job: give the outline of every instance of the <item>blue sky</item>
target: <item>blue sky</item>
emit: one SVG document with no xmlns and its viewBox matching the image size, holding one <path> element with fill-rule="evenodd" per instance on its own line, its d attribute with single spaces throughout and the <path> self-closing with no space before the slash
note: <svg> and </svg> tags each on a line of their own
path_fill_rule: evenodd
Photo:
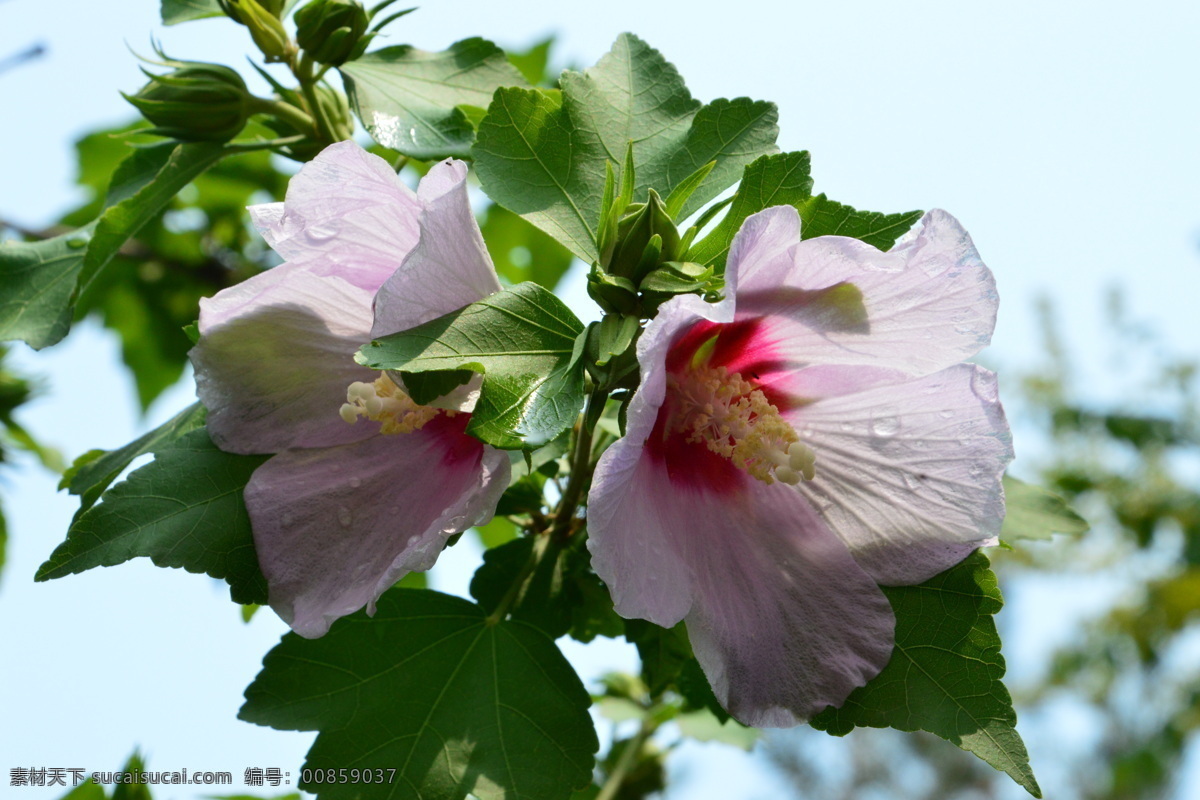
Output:
<svg viewBox="0 0 1200 800">
<path fill-rule="evenodd" d="M 626 2 L 576 4 L 462 1 L 430 3 L 394 26 L 390 42 L 436 49 L 473 34 L 516 48 L 555 32 L 559 62 L 593 64 L 621 31 L 632 30 L 672 59 L 700 100 L 747 95 L 779 104 L 784 149 L 811 149 L 817 190 L 858 207 L 881 211 L 944 207 L 962 220 L 997 277 L 1003 306 L 989 361 L 1000 366 L 1031 364 L 1039 355 L 1032 305 L 1038 295 L 1052 297 L 1096 396 L 1116 395 L 1123 383 L 1089 345 L 1104 334 L 1103 294 L 1119 285 L 1134 315 L 1148 319 L 1176 350 L 1195 353 L 1200 331 L 1193 308 L 1200 293 L 1200 105 L 1193 101 L 1200 64 L 1200 6 L 1181 2 L 1145 2 L 1135 9 L 1113 2 L 916 3 Z M 29 577 L 65 532 L 75 502 L 54 490 L 55 480 L 30 467 L 10 475 L 0 489 L 10 521 L 9 561 L 0 580 L 0 700 L 7 722 L 0 731 L 0 766 L 54 766 L 109 770 L 140 746 L 157 769 L 243 770 L 246 766 L 298 767 L 312 736 L 261 729 L 235 720 L 243 689 L 285 627 L 268 612 L 243 626 L 221 584 L 137 562 L 35 586 Z M 152 35 L 173 55 L 244 66 L 250 43 L 244 29 L 217 20 L 160 28 L 157 0 L 110 2 L 10 0 L 0 4 L 0 58 L 38 41 L 50 48 L 46 57 L 1 75 L 0 216 L 28 225 L 46 224 L 76 200 L 70 142 L 83 133 L 131 116 L 117 90 L 133 91 L 143 82 L 127 46 L 149 53 Z M 192 400 L 190 385 L 175 388 L 142 420 L 112 338 L 85 324 L 63 344 L 38 355 L 17 347 L 20 364 L 46 378 L 46 396 L 21 419 L 71 458 L 92 447 L 115 447 Z M 783 791 L 755 762 L 718 746 L 696 746 L 680 760 L 676 797 L 773 797 Z M 434 575 L 439 587 L 462 593 L 478 555 L 460 545 Z M 570 651 L 586 674 L 632 664 L 628 649 L 614 644 L 589 657 Z M 1037 603 L 1015 596 L 1001 624 L 1016 632 L 1039 616 Z M 1037 656 L 1019 641 L 1007 642 L 1017 670 Z M 1034 751 L 1034 767 L 1053 773 L 1053 753 Z M 1069 635 L 1069 614 L 1048 636 Z M 20 798 L 55 795 L 22 788 Z M 160 792 L 183 800 L 202 794 Z"/>
</svg>

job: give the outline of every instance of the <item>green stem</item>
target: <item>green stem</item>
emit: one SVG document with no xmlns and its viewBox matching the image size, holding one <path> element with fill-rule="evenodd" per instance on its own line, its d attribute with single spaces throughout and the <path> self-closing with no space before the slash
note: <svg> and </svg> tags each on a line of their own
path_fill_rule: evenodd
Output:
<svg viewBox="0 0 1200 800">
<path fill-rule="evenodd" d="M 577 435 L 571 463 L 571 472 L 567 486 L 563 493 L 556 511 L 554 523 L 550 533 L 552 539 L 559 540 L 569 534 L 570 526 L 591 477 L 591 450 L 593 431 L 607 399 L 608 391 L 598 389 L 590 395 L 584 420 Z"/>
<path fill-rule="evenodd" d="M 282 101 L 256 97 L 252 97 L 249 104 L 253 113 L 270 114 L 286 122 L 300 133 L 311 134 L 317 130 L 314 118 L 301 109 Z"/>
<path fill-rule="evenodd" d="M 317 80 L 313 74 L 313 60 L 306 54 L 301 58 L 295 71 L 295 75 L 300 85 L 301 91 L 309 107 L 309 111 L 316 123 L 317 132 L 320 139 L 328 144 L 338 141 L 323 111 L 316 93 Z"/>
<path fill-rule="evenodd" d="M 627 774 L 633 765 L 637 755 L 645 742 L 653 732 L 655 727 L 649 719 L 644 719 L 638 732 L 626 745 L 612 771 L 597 796 L 595 800 L 614 800 Z"/>
<path fill-rule="evenodd" d="M 549 539 L 544 536 L 536 536 L 530 556 L 498 605 L 485 620 L 486 625 L 495 625 L 502 621 L 507 615 L 511 607 L 519 597 L 521 591 L 526 581 L 533 573 L 545 552 Z"/>
</svg>

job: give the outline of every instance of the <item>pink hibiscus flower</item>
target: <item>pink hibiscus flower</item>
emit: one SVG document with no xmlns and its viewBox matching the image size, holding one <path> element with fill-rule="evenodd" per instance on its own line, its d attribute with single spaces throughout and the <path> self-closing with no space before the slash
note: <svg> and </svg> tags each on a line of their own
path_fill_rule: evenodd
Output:
<svg viewBox="0 0 1200 800">
<path fill-rule="evenodd" d="M 642 382 L 628 409 L 627 434 L 602 456 L 590 494 L 588 525 L 594 568 L 610 588 L 618 613 L 669 627 L 685 619 L 694 650 L 722 704 L 740 721 L 754 726 L 791 726 L 844 699 L 885 667 L 894 645 L 894 615 L 878 585 L 915 585 L 952 566 L 978 546 L 994 544 L 1005 512 L 1001 476 L 1012 456 L 1011 439 L 992 372 L 960 361 L 977 353 L 990 339 L 998 303 L 993 280 L 963 228 L 946 212 L 932 211 L 888 253 L 844 236 L 800 240 L 800 219 L 794 208 L 777 206 L 749 218 L 735 239 L 728 258 L 726 299 L 715 305 L 684 295 L 663 305 L 637 345 Z"/>
<path fill-rule="evenodd" d="M 465 163 L 449 160 L 432 168 L 414 194 L 383 160 L 346 141 L 329 147 L 291 179 L 285 202 L 251 207 L 254 224 L 287 262 L 201 302 L 199 344 L 191 351 L 199 397 L 208 409 L 207 427 L 216 445 L 232 453 L 276 453 L 254 473 L 244 492 L 259 562 L 268 583 L 270 605 L 299 635 L 321 637 L 333 621 L 366 605 L 373 614 L 375 600 L 406 573 L 431 567 L 449 535 L 488 521 L 509 481 L 509 456 L 463 433 L 479 389 L 476 381 L 427 406 L 417 406 L 392 379 L 355 364 L 354 352 L 371 337 L 409 329 L 501 289 L 467 199 Z"/>
</svg>

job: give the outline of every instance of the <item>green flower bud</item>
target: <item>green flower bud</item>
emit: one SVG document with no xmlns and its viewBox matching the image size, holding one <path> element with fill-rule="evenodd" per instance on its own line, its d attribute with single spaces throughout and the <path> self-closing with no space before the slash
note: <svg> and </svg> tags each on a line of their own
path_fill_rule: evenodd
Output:
<svg viewBox="0 0 1200 800">
<path fill-rule="evenodd" d="M 297 28 L 297 43 L 316 62 L 337 66 L 362 54 L 370 37 L 364 37 L 371 21 L 368 12 L 357 0 L 313 0 L 297 11 L 294 18 Z"/>
<path fill-rule="evenodd" d="M 588 293 L 606 312 L 639 316 L 640 307 L 636 286 L 628 279 L 610 274 L 595 264 L 588 278 L 587 289 Z"/>
<path fill-rule="evenodd" d="M 284 4 L 283 0 L 219 0 L 222 8 L 229 17 L 247 27 L 256 45 L 268 61 L 285 61 L 294 48 L 280 18 Z"/>
<path fill-rule="evenodd" d="M 241 131 L 252 112 L 250 104 L 251 97 L 241 76 L 234 70 L 222 65 L 197 62 L 181 62 L 182 66 L 164 75 L 151 75 L 151 80 L 136 95 L 124 97 L 156 126 L 154 133 L 186 141 L 229 141 Z"/>
<path fill-rule="evenodd" d="M 631 280 L 636 285 L 647 274 L 664 261 L 676 260 L 680 239 L 678 230 L 657 193 L 651 189 L 646 203 L 631 205 L 617 226 L 616 241 L 606 267 L 610 274 Z"/>
</svg>

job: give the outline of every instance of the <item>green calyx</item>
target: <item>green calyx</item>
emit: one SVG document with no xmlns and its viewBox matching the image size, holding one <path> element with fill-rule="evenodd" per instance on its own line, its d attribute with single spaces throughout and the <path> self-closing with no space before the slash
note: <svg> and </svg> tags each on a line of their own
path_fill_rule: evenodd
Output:
<svg viewBox="0 0 1200 800">
<path fill-rule="evenodd" d="M 180 67 L 164 75 L 147 74 L 151 80 L 137 94 L 124 97 L 156 126 L 154 133 L 185 141 L 229 141 L 241 131 L 252 112 L 253 99 L 240 75 L 227 66 L 198 62 L 179 62 Z"/>
<path fill-rule="evenodd" d="M 255 44 L 264 55 L 267 61 L 287 61 L 294 52 L 294 46 L 284 28 L 280 17 L 284 9 L 284 0 L 218 0 L 222 9 L 228 17 L 247 27 Z"/>
<path fill-rule="evenodd" d="M 297 42 L 307 55 L 318 63 L 338 66 L 362 54 L 373 35 L 367 33 L 372 17 L 358 0 L 313 0 L 297 11 L 294 18 L 297 26 Z"/>
</svg>

